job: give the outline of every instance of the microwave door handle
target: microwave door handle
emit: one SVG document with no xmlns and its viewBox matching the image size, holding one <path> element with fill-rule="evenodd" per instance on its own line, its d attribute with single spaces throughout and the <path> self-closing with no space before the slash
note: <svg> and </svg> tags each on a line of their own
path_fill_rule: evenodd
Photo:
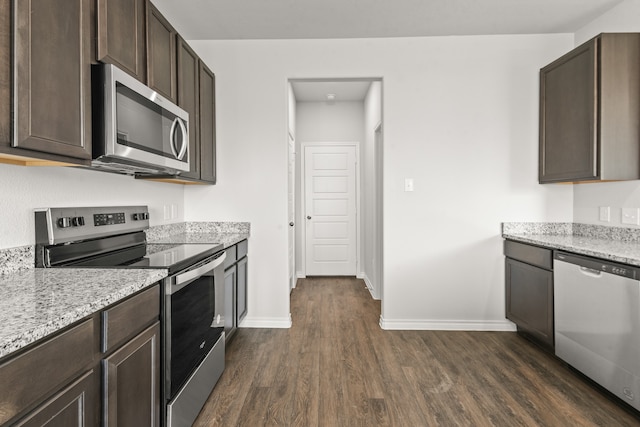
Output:
<svg viewBox="0 0 640 427">
<path fill-rule="evenodd" d="M 174 157 L 178 158 L 178 153 L 175 146 L 175 138 L 174 138 L 176 126 L 178 125 L 179 119 L 175 118 L 172 124 L 170 129 L 169 142 L 170 148 L 174 156 Z"/>
<path fill-rule="evenodd" d="M 176 118 L 182 134 L 183 135 L 181 148 L 177 156 L 178 160 L 182 160 L 187 150 L 188 144 L 188 135 L 186 127 L 183 121 L 177 118 Z"/>
</svg>

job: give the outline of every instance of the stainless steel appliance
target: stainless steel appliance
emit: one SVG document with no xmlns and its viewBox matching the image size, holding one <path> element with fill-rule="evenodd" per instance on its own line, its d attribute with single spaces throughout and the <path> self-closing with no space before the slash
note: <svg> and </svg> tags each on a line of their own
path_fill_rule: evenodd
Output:
<svg viewBox="0 0 640 427">
<path fill-rule="evenodd" d="M 636 409 L 640 409 L 640 269 L 633 267 L 593 258 L 559 252 L 554 255 L 555 342 L 556 355 Z"/>
<path fill-rule="evenodd" d="M 38 210 L 35 214 L 36 238 L 36 267 L 79 267 L 160 268 L 169 270 L 169 277 L 162 283 L 164 291 L 162 306 L 163 352 L 162 364 L 164 374 L 163 389 L 166 426 L 190 426 L 197 416 L 224 369 L 225 338 L 224 327 L 224 262 L 226 255 L 221 244 L 148 244 L 143 230 L 149 227 L 149 212 L 147 206 L 126 206 L 122 207 L 54 208 Z"/>
<path fill-rule="evenodd" d="M 125 72 L 110 64 L 100 64 L 93 67 L 92 71 L 93 91 L 93 156 L 92 167 L 109 171 L 128 174 L 178 174 L 182 171 L 189 171 L 189 118 L 188 113 L 134 78 Z"/>
</svg>

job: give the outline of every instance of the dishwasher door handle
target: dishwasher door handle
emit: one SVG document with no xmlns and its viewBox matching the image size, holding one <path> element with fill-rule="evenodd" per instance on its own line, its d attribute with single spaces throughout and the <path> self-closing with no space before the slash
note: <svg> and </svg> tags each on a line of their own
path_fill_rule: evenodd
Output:
<svg viewBox="0 0 640 427">
<path fill-rule="evenodd" d="M 599 277 L 602 275 L 602 271 L 597 270 L 586 267 L 580 266 L 580 271 L 584 274 L 593 277 Z"/>
</svg>

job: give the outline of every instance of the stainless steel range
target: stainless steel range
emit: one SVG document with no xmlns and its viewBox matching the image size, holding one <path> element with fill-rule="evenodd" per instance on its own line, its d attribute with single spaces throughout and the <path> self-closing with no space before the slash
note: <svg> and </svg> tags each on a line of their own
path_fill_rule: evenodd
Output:
<svg viewBox="0 0 640 427">
<path fill-rule="evenodd" d="M 162 299 L 163 353 L 162 367 L 165 375 L 162 385 L 165 426 L 191 426 L 224 369 L 225 338 L 224 329 L 224 260 L 226 256 L 222 245 L 194 244 L 148 244 L 144 232 L 149 226 L 149 212 L 147 206 L 121 206 L 114 207 L 52 208 L 37 210 L 35 214 L 36 242 L 36 266 L 48 268 L 61 267 L 87 267 L 148 268 L 167 269 L 169 273 L 163 284 L 164 294 Z"/>
</svg>

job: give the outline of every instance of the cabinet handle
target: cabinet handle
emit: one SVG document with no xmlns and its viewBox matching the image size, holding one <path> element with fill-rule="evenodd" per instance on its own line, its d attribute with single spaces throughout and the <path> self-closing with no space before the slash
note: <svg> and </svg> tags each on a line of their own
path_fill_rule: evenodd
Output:
<svg viewBox="0 0 640 427">
<path fill-rule="evenodd" d="M 289 225 L 289 226 L 293 227 L 294 226 L 294 222 L 290 222 Z"/>
<path fill-rule="evenodd" d="M 309 220 L 313 217 L 310 216 L 305 217 Z"/>
</svg>

